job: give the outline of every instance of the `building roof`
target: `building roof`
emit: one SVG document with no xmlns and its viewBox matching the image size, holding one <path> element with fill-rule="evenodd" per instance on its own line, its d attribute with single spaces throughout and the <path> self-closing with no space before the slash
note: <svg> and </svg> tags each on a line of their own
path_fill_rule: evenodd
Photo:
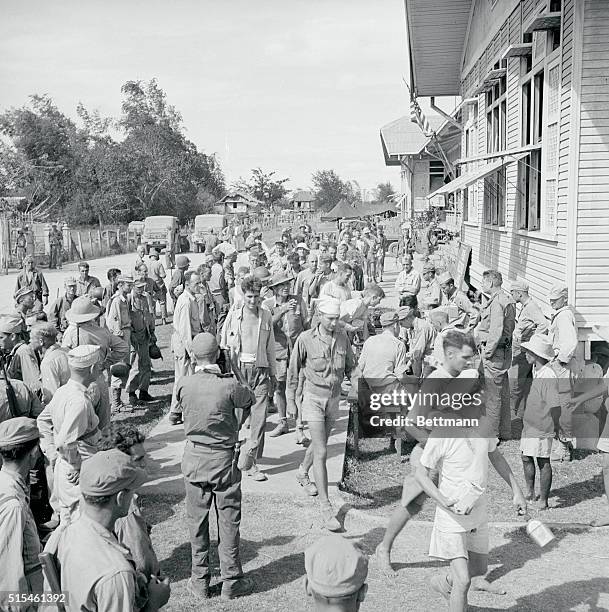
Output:
<svg viewBox="0 0 609 612">
<path fill-rule="evenodd" d="M 419 153 L 424 146 L 429 142 L 429 137 L 425 136 L 417 123 L 411 121 L 408 115 L 395 120 L 381 128 L 380 133 L 381 142 L 385 159 L 386 166 L 400 165 L 400 155 L 413 155 Z M 432 129 L 435 131 L 443 124 L 443 118 L 436 114 L 428 114 L 427 118 Z"/>
<path fill-rule="evenodd" d="M 300 191 L 296 191 L 293 195 L 291 199 L 292 202 L 296 201 L 299 202 L 310 202 L 314 201 L 314 196 L 311 191 L 302 190 Z"/>
<path fill-rule="evenodd" d="M 337 204 L 331 210 L 323 215 L 324 219 L 332 220 L 341 219 L 355 219 L 362 216 L 362 211 L 355 205 L 350 204 L 344 198 Z"/>
<path fill-rule="evenodd" d="M 244 203 L 249 206 L 254 207 L 261 205 L 262 203 L 254 198 L 254 197 L 244 192 L 236 190 L 228 192 L 224 197 L 217 202 L 217 205 L 237 202 L 238 203 Z"/>
<path fill-rule="evenodd" d="M 460 94 L 461 73 L 463 52 L 467 37 L 473 0 L 405 0 L 405 4 L 410 64 L 411 86 L 417 96 L 451 96 Z"/>
</svg>

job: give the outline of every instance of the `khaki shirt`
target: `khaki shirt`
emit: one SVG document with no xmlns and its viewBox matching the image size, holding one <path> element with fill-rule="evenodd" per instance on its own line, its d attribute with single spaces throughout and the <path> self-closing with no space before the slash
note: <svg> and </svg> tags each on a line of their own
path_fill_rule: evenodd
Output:
<svg viewBox="0 0 609 612">
<path fill-rule="evenodd" d="M 301 369 L 304 373 L 304 389 L 314 394 L 319 394 L 336 396 L 340 393 L 341 385 L 345 375 L 350 376 L 351 372 L 355 366 L 355 358 L 346 332 L 342 329 L 336 330 L 330 338 L 324 337 L 318 326 L 310 330 L 304 332 L 299 336 L 293 349 L 289 364 L 287 376 L 287 396 L 294 400 L 299 381 Z"/>
<path fill-rule="evenodd" d="M 397 338 L 390 331 L 385 331 L 380 334 L 370 337 L 364 342 L 358 363 L 358 367 L 363 377 L 371 387 L 376 387 L 389 384 L 401 380 L 406 373 L 408 362 L 406 349 L 404 343 Z"/>
<path fill-rule="evenodd" d="M 77 610 L 81 612 L 133 612 L 136 608 L 136 572 L 133 566 L 129 550 L 120 544 L 115 535 L 83 513 L 79 518 L 67 526 L 61 533 L 57 539 L 47 545 L 45 551 L 55 554 L 61 568 L 61 589 L 69 594 L 69 610 Z M 45 590 L 51 590 L 49 586 L 45 582 Z M 56 551 L 51 545 L 56 543 Z"/>
<path fill-rule="evenodd" d="M 564 306 L 553 314 L 549 329 L 548 336 L 551 341 L 556 355 L 559 361 L 563 363 L 569 363 L 574 357 L 576 352 L 578 341 L 578 336 L 575 318 L 572 310 L 570 306 Z"/>
<path fill-rule="evenodd" d="M 418 296 L 418 302 L 421 309 L 426 310 L 440 305 L 442 297 L 440 286 L 435 278 L 430 281 L 426 281 L 422 280 L 420 290 Z"/>
<path fill-rule="evenodd" d="M 521 352 L 521 346 L 523 342 L 529 341 L 534 334 L 545 334 L 548 329 L 548 322 L 541 309 L 533 299 L 529 298 L 527 302 L 522 306 L 515 325 L 513 337 L 513 355 L 515 356 Z"/>
<path fill-rule="evenodd" d="M 116 295 L 110 301 L 106 318 L 106 326 L 115 336 L 124 336 L 124 330 L 131 328 L 131 319 L 129 302 L 127 296 L 120 295 Z"/>
<path fill-rule="evenodd" d="M 466 295 L 461 291 L 456 289 L 449 298 L 442 291 L 441 300 L 441 309 L 448 313 L 449 324 L 458 327 L 472 327 L 476 325 L 480 317 L 480 313 L 475 307 Z"/>
<path fill-rule="evenodd" d="M 508 294 L 501 290 L 494 293 L 486 303 L 481 314 L 481 319 L 476 328 L 475 334 L 480 344 L 484 346 L 483 357 L 489 359 L 493 356 L 497 348 L 506 348 L 511 347 L 512 338 L 515 326 L 515 302 Z"/>
<path fill-rule="evenodd" d="M 81 281 L 80 276 L 77 280 L 76 291 L 76 296 L 79 297 L 88 294 L 92 289 L 102 287 L 101 283 L 98 278 L 93 276 L 89 276 L 86 281 Z"/>
<path fill-rule="evenodd" d="M 418 295 L 421 285 L 421 276 L 414 268 L 407 272 L 403 269 L 399 274 L 395 282 L 396 291 L 400 294 Z"/>
<path fill-rule="evenodd" d="M 2 592 L 13 591 L 24 593 L 30 592 L 30 584 L 34 581 L 28 580 L 27 575 L 39 565 L 38 554 L 42 551 L 35 522 L 29 504 L 29 488 L 25 481 L 18 475 L 0 469 L 0 568 L 0 610 L 22 610 L 21 606 L 11 606 L 3 600 Z M 38 569 L 38 578 L 42 587 L 42 578 Z"/>
<path fill-rule="evenodd" d="M 182 357 L 186 352 L 190 352 L 192 338 L 196 335 L 201 332 L 201 325 L 199 315 L 199 309 L 196 298 L 186 289 L 178 298 L 175 306 L 172 325 L 174 330 L 172 337 L 172 349 L 175 354 Z"/>
<path fill-rule="evenodd" d="M 61 348 L 59 344 L 55 344 L 48 348 L 44 355 L 40 365 L 42 392 L 42 400 L 45 405 L 49 403 L 56 392 L 59 388 L 67 383 L 70 377 L 70 372 L 67 355 L 66 351 Z"/>
</svg>

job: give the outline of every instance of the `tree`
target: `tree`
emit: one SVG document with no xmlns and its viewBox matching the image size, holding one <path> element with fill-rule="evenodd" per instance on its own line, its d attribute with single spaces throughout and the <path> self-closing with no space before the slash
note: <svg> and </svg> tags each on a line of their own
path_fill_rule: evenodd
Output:
<svg viewBox="0 0 609 612">
<path fill-rule="evenodd" d="M 154 80 L 147 83 L 129 80 L 121 89 L 123 96 L 122 113 L 118 120 L 103 117 L 96 111 L 89 112 L 81 103 L 77 108 L 79 126 L 59 111 L 48 96 L 32 96 L 24 107 L 7 111 L 0 116 L 0 131 L 10 142 L 0 142 L 0 193 L 25 192 L 34 210 L 44 209 L 45 214 L 61 214 L 71 223 L 126 222 L 155 214 L 173 214 L 184 220 L 209 209 L 225 192 L 225 179 L 216 155 L 198 151 L 196 145 L 184 137 L 180 113 L 167 102 L 165 93 Z M 119 142 L 112 137 L 111 127 L 123 131 L 124 139 Z"/>
<path fill-rule="evenodd" d="M 376 190 L 376 197 L 377 201 L 382 202 L 391 202 L 396 193 L 390 181 L 389 181 L 385 183 L 378 183 Z"/>
<path fill-rule="evenodd" d="M 314 188 L 314 194 L 315 198 L 314 203 L 317 210 L 328 211 L 341 201 L 340 200 L 345 199 L 352 204 L 357 198 L 353 186 L 348 182 L 342 180 L 334 170 L 320 170 L 312 174 L 312 181 Z"/>
<path fill-rule="evenodd" d="M 264 203 L 269 208 L 279 205 L 287 197 L 288 189 L 284 186 L 289 180 L 288 178 L 280 179 L 275 179 L 276 171 L 265 172 L 260 167 L 252 169 L 250 178 L 248 180 L 241 177 L 233 183 L 233 189 L 246 193 L 257 200 Z"/>
</svg>

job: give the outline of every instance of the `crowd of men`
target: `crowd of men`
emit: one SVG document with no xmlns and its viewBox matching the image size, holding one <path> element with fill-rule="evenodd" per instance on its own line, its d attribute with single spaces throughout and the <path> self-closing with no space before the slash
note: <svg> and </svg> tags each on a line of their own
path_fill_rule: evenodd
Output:
<svg viewBox="0 0 609 612">
<path fill-rule="evenodd" d="M 61 589 L 71 593 L 70 609 L 155 610 L 167 603 L 171 586 L 161 573 L 135 491 L 145 481 L 143 435 L 135 428 L 113 421 L 112 415 L 151 401 L 152 359 L 159 357 L 155 326 L 170 324 L 175 374 L 169 418 L 173 425 L 183 424 L 186 443 L 182 464 L 192 555 L 190 593 L 203 600 L 211 596 L 209 513 L 213 504 L 217 511 L 222 598 L 231 599 L 252 593 L 254 582 L 243 573 L 239 549 L 242 474 L 262 483 L 269 477 L 257 466 L 264 452 L 268 413 L 276 409 L 280 420 L 268 436 L 274 438 L 294 433 L 295 450 L 303 448 L 296 479 L 305 494 L 318 498 L 323 525 L 330 532 L 343 528 L 328 497 L 327 444 L 336 421 L 345 381 L 360 378 L 376 393 L 399 389 L 408 375 L 422 388 L 433 388 L 453 379 L 471 379 L 484 389 L 484 435 L 473 436 L 474 446 L 462 446 L 471 436 L 436 436 L 434 430 L 411 426 L 403 430 L 418 442 L 409 459 L 414 471 L 405 479 L 401 501 L 376 552 L 383 567 L 391 572 L 390 554 L 394 540 L 429 494 L 439 505 L 429 554 L 451 562 L 451 574 L 439 576 L 433 587 L 451 602 L 452 609 L 463 609 L 472 576 L 484 587 L 488 549 L 485 510 L 476 498 L 465 510 L 456 503 L 460 473 L 476 458 L 475 486 L 485 488 L 489 460 L 510 486 L 521 512 L 535 497 L 535 468 L 540 472 L 539 508 L 546 508 L 552 478 L 550 459 L 568 459 L 574 409 L 584 400 L 572 397 L 573 382 L 582 372 L 576 357 L 577 333 L 565 286 L 553 286 L 548 298 L 555 315 L 548 322 L 523 281 L 512 282 L 509 293 L 503 290 L 501 273 L 485 271 L 481 295 L 471 300 L 447 271 L 440 274 L 428 259 L 420 273 L 413 268 L 411 241 L 406 230 L 399 246 L 401 269 L 395 282 L 400 307 L 374 316 L 385 294 L 381 286 L 388 243 L 381 226 L 344 225 L 332 236 L 316 235 L 306 223 L 267 246 L 257 226 L 247 232 L 232 226 L 207 241 L 202 264 L 193 269 L 187 255 L 176 256 L 174 269 L 163 267 L 158 251 L 138 249 L 132 270 L 108 269 L 106 286 L 89 273 L 88 262 L 78 263 L 78 276 L 65 278 L 65 292 L 50 304 L 47 283 L 31 257 L 25 257 L 15 290 L 15 311 L 0 315 L 3 384 L 0 388 L 0 566 L 12 568 L 0 581 L 0 591 L 41 591 L 42 575 L 38 558 L 43 540 Z M 359 553 L 332 539 L 335 544 L 307 551 L 308 591 L 320 609 L 356 609 L 365 594 L 365 564 Z M 512 415 L 524 421 L 521 444 L 527 501 L 496 445 L 512 437 Z M 344 580 L 342 585 L 322 582 L 329 563 Z M 426 415 L 446 408 L 419 406 L 414 410 Z M 467 557 L 478 555 L 475 573 L 470 574 Z M 174 305 L 170 323 L 167 305 L 168 295 Z M 437 488 L 437 469 L 445 476 Z"/>
</svg>

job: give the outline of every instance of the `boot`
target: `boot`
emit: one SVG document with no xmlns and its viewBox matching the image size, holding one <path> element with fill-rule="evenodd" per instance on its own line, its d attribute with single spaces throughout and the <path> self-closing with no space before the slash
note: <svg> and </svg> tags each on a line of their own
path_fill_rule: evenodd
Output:
<svg viewBox="0 0 609 612">
<path fill-rule="evenodd" d="M 138 398 L 135 392 L 136 391 L 132 391 L 128 393 L 128 396 L 130 405 L 135 406 L 138 404 Z"/>
<path fill-rule="evenodd" d="M 121 396 L 121 387 L 111 387 L 111 410 L 114 414 L 120 412 L 126 408 L 122 401 Z"/>
<path fill-rule="evenodd" d="M 285 434 L 289 433 L 289 428 L 287 418 L 281 418 L 277 425 L 269 434 L 270 437 L 278 437 Z"/>
<path fill-rule="evenodd" d="M 230 600 L 239 597 L 247 595 L 253 592 L 255 585 L 254 581 L 248 577 L 244 576 L 235 580 L 226 580 L 222 582 L 221 598 L 225 600 Z"/>
</svg>

